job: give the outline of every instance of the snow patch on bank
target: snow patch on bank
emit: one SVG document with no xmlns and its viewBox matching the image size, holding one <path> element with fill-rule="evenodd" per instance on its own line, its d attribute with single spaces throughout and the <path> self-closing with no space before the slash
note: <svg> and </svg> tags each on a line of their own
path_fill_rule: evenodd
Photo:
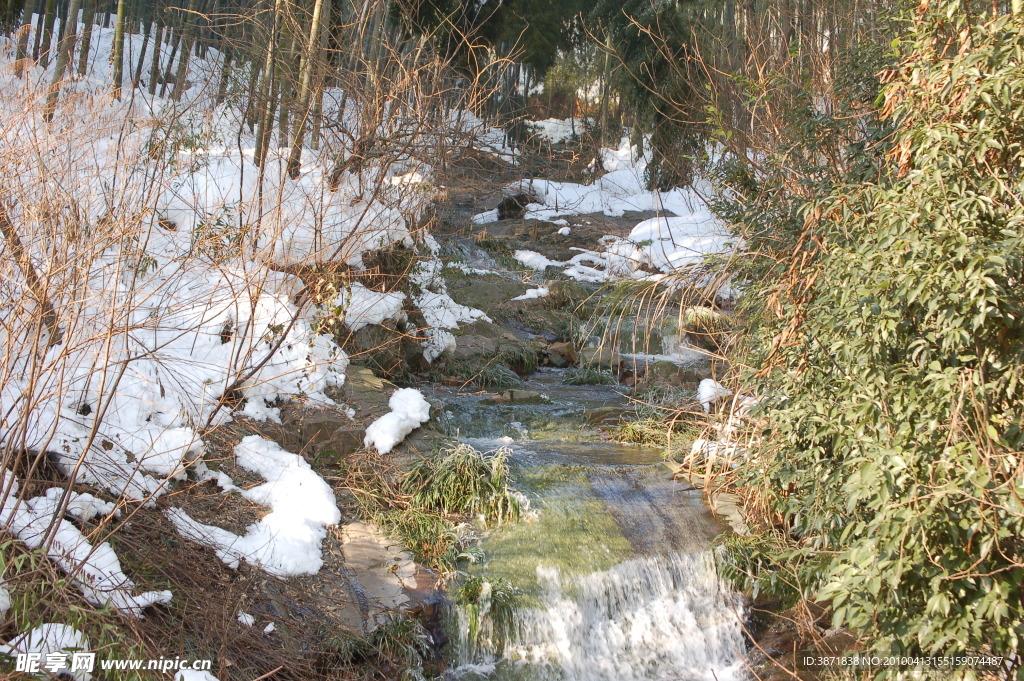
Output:
<svg viewBox="0 0 1024 681">
<path fill-rule="evenodd" d="M 379 325 L 385 322 L 402 318 L 406 297 L 404 293 L 396 292 L 388 293 L 371 290 L 359 282 L 351 283 L 350 290 L 339 293 L 334 306 L 342 312 L 344 322 L 353 333 L 369 325 Z"/>
<path fill-rule="evenodd" d="M 412 388 L 404 388 L 395 392 L 389 400 L 389 406 L 392 411 L 376 420 L 367 428 L 363 446 L 375 448 L 380 454 L 388 454 L 414 430 L 430 419 L 430 406 L 420 391 Z"/>
<path fill-rule="evenodd" d="M 323 564 L 321 545 L 327 534 L 327 527 L 339 523 L 340 515 L 332 487 L 318 475 L 302 457 L 285 451 L 275 443 L 255 435 L 246 437 L 235 447 L 236 463 L 247 470 L 259 474 L 267 482 L 247 490 L 238 489 L 239 494 L 252 502 L 270 507 L 270 512 L 256 523 L 249 526 L 245 535 L 240 536 L 218 527 L 197 522 L 181 509 L 169 509 L 164 512 L 182 535 L 210 548 L 230 567 L 237 568 L 242 561 L 280 577 L 316 574 Z"/>
<path fill-rule="evenodd" d="M 93 546 L 76 526 L 60 516 L 62 495 L 69 494 L 68 515 L 89 519 L 98 513 L 106 514 L 113 511 L 113 505 L 98 501 L 91 495 L 70 492 L 57 488 L 48 490 L 46 494 L 26 500 L 19 500 L 16 496 L 20 488 L 20 482 L 12 472 L 0 468 L 0 489 L 7 490 L 0 506 L 0 524 L 31 549 L 45 548 L 46 555 L 72 578 L 87 601 L 99 607 L 110 606 L 131 617 L 141 618 L 144 609 L 154 604 L 171 602 L 171 591 L 154 591 L 133 595 L 134 584 L 123 572 L 118 557 L 108 542 Z M 50 541 L 46 541 L 55 518 L 57 522 Z"/>
<path fill-rule="evenodd" d="M 665 193 L 646 189 L 646 172 L 648 160 L 625 136 L 617 149 L 602 149 L 601 154 L 601 176 L 588 185 L 539 179 L 526 179 L 509 186 L 506 190 L 507 195 L 524 194 L 533 197 L 533 202 L 527 206 L 524 218 L 552 221 L 560 217 L 596 213 L 619 217 L 628 211 L 654 211 L 686 214 L 693 208 L 695 196 L 690 192 L 676 188 Z M 498 220 L 497 210 L 474 216 L 474 223 L 484 224 Z"/>
<path fill-rule="evenodd" d="M 683 217 L 657 217 L 638 223 L 625 239 L 615 240 L 606 246 L 609 269 L 617 274 L 628 276 L 642 268 L 657 270 L 666 273 L 698 265 L 709 256 L 727 254 L 735 250 L 737 238 L 715 219 L 707 209 L 702 209 Z"/>
<path fill-rule="evenodd" d="M 667 275 L 700 268 L 709 256 L 729 256 L 743 245 L 711 212 L 696 190 L 678 188 L 666 192 L 650 191 L 645 188 L 648 160 L 624 137 L 618 149 L 601 149 L 601 169 L 605 173 L 590 185 L 534 179 L 523 180 L 505 188 L 506 195 L 525 194 L 533 201 L 526 207 L 525 217 L 565 225 L 558 217 L 596 213 L 617 217 L 628 211 L 664 213 L 668 215 L 641 221 L 626 237 L 606 236 L 599 240 L 603 253 L 576 248 L 581 253 L 565 262 L 555 261 L 531 250 L 516 250 L 514 257 L 529 268 L 540 271 L 550 267 L 563 268 L 566 275 L 579 281 L 599 284 L 618 278 L 657 281 Z M 498 220 L 497 209 L 474 216 L 474 223 L 484 224 Z M 711 283 L 706 276 L 687 277 L 695 286 Z M 733 291 L 719 282 L 717 293 L 732 297 Z M 566 237 L 572 230 L 564 225 L 557 233 Z"/>
<path fill-rule="evenodd" d="M 89 650 L 89 642 L 85 635 L 69 625 L 57 623 L 44 623 L 16 637 L 7 644 L 0 645 L 0 654 L 13 658 L 21 654 L 37 654 L 41 656 L 40 669 L 57 659 L 50 656 L 61 655 L 63 674 L 67 674 L 76 681 L 89 681 L 92 677 L 92 673 L 80 669 L 72 672 L 71 655 L 76 652 L 84 652 Z"/>
<path fill-rule="evenodd" d="M 491 322 L 490 318 L 482 311 L 459 304 L 448 294 L 447 285 L 441 273 L 444 265 L 439 259 L 433 257 L 419 262 L 410 279 L 412 284 L 420 289 L 420 293 L 415 296 L 413 301 L 423 314 L 428 326 L 426 330 L 427 338 L 422 344 L 426 361 L 431 362 L 456 346 L 455 336 L 449 330 L 458 328 L 461 323 L 471 323 L 478 320 Z"/>
<path fill-rule="evenodd" d="M 543 298 L 549 295 L 550 291 L 548 288 L 542 287 L 528 289 L 524 294 L 510 299 L 513 301 L 520 301 Z"/>
</svg>

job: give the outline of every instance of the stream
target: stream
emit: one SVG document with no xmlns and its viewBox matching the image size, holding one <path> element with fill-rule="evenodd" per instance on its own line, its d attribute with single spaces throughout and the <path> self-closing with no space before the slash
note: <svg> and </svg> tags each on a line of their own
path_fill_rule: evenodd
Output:
<svg viewBox="0 0 1024 681">
<path fill-rule="evenodd" d="M 702 501 L 701 492 L 673 480 L 658 451 L 606 441 L 586 417 L 588 411 L 627 403 L 618 386 L 564 386 L 560 370 L 543 369 L 524 383 L 523 388 L 544 394 L 549 404 L 484 405 L 481 397 L 438 389 L 434 396 L 445 404 L 444 420 L 451 434 L 483 451 L 507 448 L 518 488 L 528 497 L 532 509 L 527 519 L 495 529 L 482 539 L 479 559 L 468 571 L 484 583 L 477 606 L 454 606 L 448 622 L 448 679 L 511 681 L 717 681 L 747 678 L 741 661 L 745 648 L 741 624 L 743 601 L 718 580 L 710 552 L 715 536 L 724 530 Z M 505 585 L 520 589 L 511 608 L 490 595 Z"/>
</svg>

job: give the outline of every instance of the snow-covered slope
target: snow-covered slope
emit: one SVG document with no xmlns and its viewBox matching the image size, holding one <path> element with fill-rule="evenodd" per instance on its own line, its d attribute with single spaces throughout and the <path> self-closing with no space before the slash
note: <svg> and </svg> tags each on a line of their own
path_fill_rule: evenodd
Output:
<svg viewBox="0 0 1024 681">
<path fill-rule="evenodd" d="M 305 147 L 299 178 L 287 177 L 285 144 L 275 137 L 262 168 L 254 163 L 256 138 L 246 125 L 239 92 L 229 91 L 225 104 L 214 102 L 222 57 L 214 50 L 191 58 L 187 87 L 179 102 L 146 94 L 153 42 L 143 56 L 141 35 L 127 35 L 126 63 L 132 72 L 141 55 L 143 80 L 136 88 L 126 86 L 121 101 L 112 98 L 109 60 L 114 30 L 94 26 L 87 76 L 64 78 L 55 119 L 45 123 L 41 110 L 53 72 L 32 64 L 19 79 L 9 64 L 0 63 L 0 212 L 19 241 L 6 235 L 0 270 L 0 377 L 0 440 L 8 450 L 49 451 L 69 478 L 93 484 L 116 500 L 152 501 L 190 473 L 205 478 L 203 430 L 238 416 L 275 420 L 284 401 L 329 406 L 328 388 L 343 385 L 348 359 L 332 336 L 322 334 L 298 267 L 328 264 L 358 274 L 369 251 L 401 243 L 420 252 L 415 299 L 354 284 L 332 301 L 350 330 L 403 316 L 406 305 L 421 309 L 429 325 L 422 339 L 428 362 L 448 349 L 453 327 L 484 316 L 480 311 L 455 305 L 434 273 L 440 270 L 431 236 L 415 226 L 431 197 L 431 166 L 410 152 L 332 178 L 337 160 L 350 152 L 351 138 L 333 128 L 316 151 Z M 214 547 L 235 564 L 244 560 L 281 576 L 316 572 L 325 527 L 338 521 L 331 488 L 298 457 L 268 442 L 251 442 L 236 452 L 238 464 L 264 476 L 266 483 L 242 494 L 271 511 L 243 537 L 194 522 L 180 511 L 169 514 L 185 536 Z M 40 496 L 15 509 L 10 483 L 0 522 L 32 546 L 40 523 L 58 522 L 61 542 L 50 545 L 50 556 L 69 572 L 84 564 L 82 590 L 89 599 L 138 615 L 150 603 L 166 602 L 169 593 L 134 595 L 110 545 L 90 546 L 59 504 Z M 353 97 L 341 111 L 342 92 L 330 89 L 324 96 L 325 116 L 345 127 L 360 115 Z M 494 135 L 469 115 L 452 120 L 465 133 Z M 444 130 L 421 131 L 420 153 Z M 0 54 L 12 59 L 16 44 L 3 37 Z M 169 46 L 161 46 L 162 66 L 171 71 Z M 323 499 L 315 509 L 308 507 L 310 489 Z"/>
</svg>

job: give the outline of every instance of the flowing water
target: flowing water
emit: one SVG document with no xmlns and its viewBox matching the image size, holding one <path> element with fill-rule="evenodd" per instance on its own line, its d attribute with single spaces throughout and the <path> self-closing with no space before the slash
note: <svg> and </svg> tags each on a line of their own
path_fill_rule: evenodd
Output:
<svg viewBox="0 0 1024 681">
<path fill-rule="evenodd" d="M 482 541 L 482 558 L 469 572 L 484 581 L 477 604 L 456 606 L 449 622 L 451 679 L 511 681 L 721 681 L 743 678 L 742 601 L 718 581 L 709 548 L 722 529 L 704 505 L 700 493 L 672 480 L 657 451 L 605 441 L 587 419 L 586 412 L 626 401 L 612 386 L 562 386 L 561 372 L 549 370 L 538 373 L 524 388 L 544 393 L 552 403 L 540 405 L 482 405 L 478 396 L 436 395 L 445 402 L 448 426 L 464 440 L 483 450 L 508 447 L 518 486 L 530 500 L 533 510 L 529 519 L 494 530 Z M 520 590 L 512 606 L 500 595 L 509 584 Z"/>
</svg>

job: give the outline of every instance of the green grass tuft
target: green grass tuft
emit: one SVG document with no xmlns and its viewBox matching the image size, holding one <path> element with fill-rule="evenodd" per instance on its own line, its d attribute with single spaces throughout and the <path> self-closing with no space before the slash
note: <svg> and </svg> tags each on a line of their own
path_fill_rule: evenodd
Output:
<svg viewBox="0 0 1024 681">
<path fill-rule="evenodd" d="M 440 512 L 448 516 L 483 517 L 485 524 L 491 525 L 519 519 L 523 511 L 520 498 L 512 488 L 506 453 L 501 450 L 483 454 L 467 444 L 460 443 L 446 451 L 445 455 L 438 459 L 424 459 L 416 463 L 403 480 L 401 486 L 402 492 L 409 495 L 413 506 Z"/>
<path fill-rule="evenodd" d="M 521 382 L 517 374 L 503 364 L 491 363 L 478 369 L 464 364 L 455 366 L 456 375 L 481 388 L 496 389 L 505 389 L 519 387 Z"/>
<path fill-rule="evenodd" d="M 617 379 L 610 372 L 588 368 L 581 368 L 567 370 L 562 379 L 562 383 L 568 385 L 614 385 L 618 383 Z"/>
<path fill-rule="evenodd" d="M 506 454 L 502 451 L 482 453 L 468 445 L 460 443 L 439 451 L 440 457 L 420 460 L 401 480 L 394 480 L 371 466 L 349 470 L 347 485 L 359 504 L 362 515 L 402 542 L 414 555 L 417 561 L 441 572 L 449 572 L 454 569 L 459 559 L 467 556 L 472 533 L 467 521 L 480 518 L 485 527 L 519 519 L 523 513 L 522 497 L 512 487 Z"/>
</svg>

